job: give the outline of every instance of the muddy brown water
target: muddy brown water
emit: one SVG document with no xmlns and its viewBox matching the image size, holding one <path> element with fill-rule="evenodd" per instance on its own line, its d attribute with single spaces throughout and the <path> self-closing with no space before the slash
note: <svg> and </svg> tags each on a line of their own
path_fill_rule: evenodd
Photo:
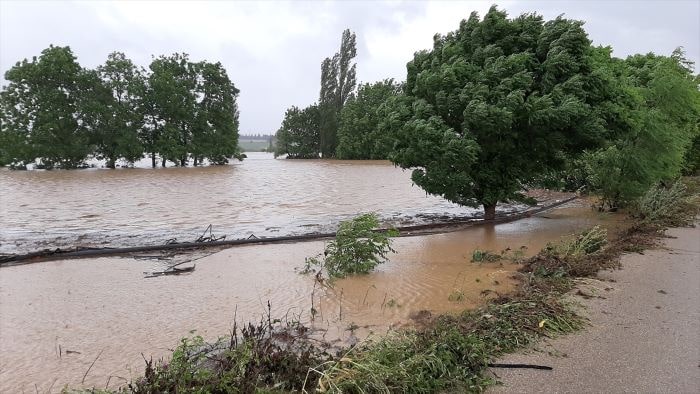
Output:
<svg viewBox="0 0 700 394">
<path fill-rule="evenodd" d="M 59 391 L 66 384 L 72 387 L 114 387 L 142 373 L 144 363 L 141 354 L 155 358 L 166 356 L 182 337 L 195 333 L 211 340 L 229 331 L 235 315 L 238 322 L 260 319 L 270 301 L 273 316 L 295 318 L 316 329 L 327 340 L 351 340 L 352 335 L 363 337 L 371 333 L 379 335 L 394 327 L 410 324 L 410 316 L 422 310 L 449 314 L 484 303 L 483 291 L 506 292 L 514 287 L 513 273 L 517 266 L 510 264 L 480 264 L 469 262 L 475 248 L 497 251 L 526 245 L 528 253 L 535 253 L 548 242 L 596 224 L 603 224 L 614 229 L 620 226 L 619 217 L 595 213 L 584 200 L 564 207 L 513 223 L 473 227 L 450 233 L 395 239 L 394 246 L 398 252 L 371 274 L 336 281 L 334 289 L 320 289 L 314 285 L 314 277 L 296 273 L 295 268 L 301 266 L 305 258 L 321 252 L 324 244 L 318 241 L 292 244 L 235 247 L 221 251 L 197 261 L 196 271 L 188 275 L 144 279 L 144 272 L 162 269 L 163 262 L 125 258 L 103 258 L 57 261 L 0 268 L 0 392 L 35 392 Z M 310 318 L 312 293 L 318 314 L 313 322 Z M 100 356 L 81 385 L 82 377 L 100 352 Z M 354 334 L 346 329 L 351 326 L 360 326 Z"/>
<path fill-rule="evenodd" d="M 228 239 L 246 238 L 252 234 L 259 236 L 273 236 L 333 231 L 338 222 L 363 212 L 376 211 L 384 221 L 396 225 L 422 223 L 454 217 L 469 217 L 481 211 L 455 205 L 437 197 L 427 195 L 410 181 L 410 172 L 395 167 L 387 161 L 339 161 L 274 159 L 270 153 L 250 153 L 246 160 L 226 166 L 171 168 L 92 169 L 65 171 L 12 171 L 0 168 L 0 253 L 24 253 L 49 248 L 78 246 L 93 247 L 162 244 L 173 237 L 182 242 L 195 240 L 211 223 L 215 236 L 227 235 Z M 503 205 L 501 211 L 511 211 L 514 207 Z"/>
</svg>

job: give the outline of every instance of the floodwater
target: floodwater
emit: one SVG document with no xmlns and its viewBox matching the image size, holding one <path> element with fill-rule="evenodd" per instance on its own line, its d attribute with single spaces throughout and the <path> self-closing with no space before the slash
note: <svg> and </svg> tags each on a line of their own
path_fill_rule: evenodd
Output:
<svg viewBox="0 0 700 394">
<path fill-rule="evenodd" d="M 395 239 L 393 246 L 398 252 L 371 274 L 336 281 L 332 289 L 316 286 L 313 276 L 295 273 L 306 257 L 322 252 L 324 243 L 319 241 L 290 244 L 244 246 L 226 249 L 196 261 L 196 271 L 187 275 L 144 279 L 144 272 L 162 269 L 164 262 L 126 258 L 99 258 L 57 261 L 6 267 L 0 270 L 0 392 L 35 392 L 59 391 L 63 386 L 113 388 L 142 373 L 143 357 L 165 357 L 182 337 L 195 333 L 211 340 L 228 332 L 236 316 L 238 323 L 260 319 L 270 302 L 273 317 L 296 319 L 314 328 L 328 340 L 351 341 L 353 335 L 381 334 L 390 328 L 409 324 L 413 315 L 425 309 L 433 313 L 450 313 L 479 305 L 492 294 L 507 292 L 513 288 L 515 265 L 494 263 L 480 264 L 470 262 L 475 248 L 497 251 L 526 245 L 528 254 L 535 253 L 548 242 L 596 224 L 619 226 L 618 216 L 595 213 L 583 200 L 561 208 L 508 224 L 477 226 L 450 233 Z M 318 314 L 311 320 L 312 299 Z M 351 325 L 361 327 L 354 333 L 347 330 Z"/>
<path fill-rule="evenodd" d="M 430 222 L 450 217 L 469 217 L 482 211 L 455 205 L 435 196 L 428 196 L 410 181 L 410 172 L 395 167 L 387 161 L 339 161 L 274 159 L 270 153 L 250 153 L 246 160 L 226 166 L 171 168 L 92 169 L 65 171 L 12 171 L 0 168 L 0 253 L 23 253 L 50 248 L 80 246 L 89 247 L 161 244 L 175 237 L 179 242 L 195 240 L 211 223 L 215 237 L 225 235 L 230 239 L 246 238 L 252 234 L 259 236 L 271 236 L 333 231 L 338 222 L 363 212 L 376 211 L 383 221 L 395 225 Z M 501 211 L 514 210 L 513 206 L 501 206 Z"/>
<path fill-rule="evenodd" d="M 196 270 L 188 275 L 146 278 L 144 273 L 163 270 L 169 261 L 113 257 L 55 261 L 0 268 L 0 392 L 58 392 L 64 387 L 115 387 L 143 373 L 143 357 L 166 357 L 182 337 L 195 334 L 211 340 L 228 332 L 235 318 L 240 323 L 260 319 L 270 302 L 273 317 L 283 317 L 309 325 L 320 338 L 346 343 L 411 323 L 411 318 L 422 311 L 449 313 L 477 306 L 490 297 L 513 290 L 514 264 L 478 264 L 470 262 L 473 249 L 499 250 L 527 245 L 527 253 L 534 253 L 550 241 L 599 223 L 617 226 L 617 216 L 597 214 L 582 201 L 514 223 L 473 227 L 456 232 L 395 239 L 396 254 L 371 274 L 336 281 L 333 288 L 319 286 L 311 275 L 297 274 L 305 259 L 323 252 L 323 241 L 290 244 L 242 246 L 223 250 L 196 260 Z M 194 241 L 210 223 L 215 236 L 234 238 L 332 231 L 338 222 L 363 212 L 377 212 L 385 224 L 404 225 L 475 216 L 481 211 L 457 206 L 436 197 L 427 196 L 410 182 L 410 174 L 383 161 L 274 160 L 270 154 L 252 153 L 244 162 L 221 167 L 56 171 L 0 171 L 0 253 L 21 253 L 47 248 L 82 246 L 128 246 L 163 243 L 167 240 Z M 524 208 L 502 205 L 500 213 Z M 312 320 L 312 307 L 318 312 Z"/>
</svg>

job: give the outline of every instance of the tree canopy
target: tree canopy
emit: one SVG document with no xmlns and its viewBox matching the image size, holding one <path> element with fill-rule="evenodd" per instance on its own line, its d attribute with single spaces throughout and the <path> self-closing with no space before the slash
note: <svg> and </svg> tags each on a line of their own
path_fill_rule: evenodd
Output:
<svg viewBox="0 0 700 394">
<path fill-rule="evenodd" d="M 595 106 L 599 99 L 600 79 L 594 71 L 590 55 L 591 44 L 580 22 L 559 17 L 546 22 L 537 14 L 525 14 L 513 19 L 493 6 L 481 21 L 476 12 L 460 24 L 459 29 L 444 36 L 436 35 L 432 50 L 417 52 L 409 64 L 405 89 L 408 109 L 401 109 L 394 113 L 394 119 L 408 118 L 403 122 L 396 122 L 397 145 L 391 159 L 403 168 L 413 168 L 412 180 L 429 193 L 439 195 L 461 205 L 484 206 L 487 218 L 493 218 L 497 202 L 527 200 L 521 192 L 526 184 L 548 170 L 563 166 L 565 151 L 577 151 L 600 144 L 605 134 L 604 122 Z"/>
<path fill-rule="evenodd" d="M 610 136 L 604 147 L 587 155 L 586 163 L 589 167 L 589 183 L 593 190 L 601 195 L 604 203 L 613 208 L 624 205 L 640 197 L 657 182 L 674 178 L 679 176 L 694 138 L 698 137 L 698 126 L 700 119 L 700 95 L 697 78 L 679 48 L 670 57 L 651 54 L 631 56 L 624 60 L 607 58 L 600 66 L 600 71 L 609 74 L 616 83 L 610 90 L 613 99 L 608 103 L 609 113 L 615 116 L 609 123 Z"/>
<path fill-rule="evenodd" d="M 0 133 L 0 164 L 21 168 L 39 159 L 44 168 L 74 168 L 82 165 L 88 156 L 105 159 L 107 167 L 114 168 L 117 159 L 133 162 L 143 157 L 144 150 L 152 155 L 152 165 L 156 166 L 156 153 L 160 154 L 164 166 L 167 159 L 184 166 L 191 158 L 196 166 L 207 158 L 211 164 L 225 164 L 229 157 L 238 157 L 238 111 L 236 99 L 239 92 L 229 78 L 221 63 L 192 62 L 186 54 L 155 57 L 148 72 L 139 68 L 121 52 L 109 54 L 107 61 L 93 70 L 82 68 L 69 47 L 49 46 L 39 57 L 19 62 L 4 75 L 9 82 L 0 93 L 0 114 L 2 122 Z"/>
<path fill-rule="evenodd" d="M 288 158 L 307 159 L 318 158 L 320 151 L 320 141 L 319 137 L 320 131 L 320 112 L 317 105 L 313 105 L 303 109 L 293 106 L 287 110 L 281 127 L 276 134 L 277 140 L 275 153 L 275 157 L 286 154 Z"/>
<path fill-rule="evenodd" d="M 359 87 L 355 96 L 351 97 L 341 111 L 340 122 L 338 133 L 338 145 L 336 151 L 336 157 L 340 159 L 386 159 L 393 148 L 394 142 L 394 137 L 388 130 L 381 128 L 380 124 L 384 119 L 388 100 L 400 94 L 402 86 L 390 79 L 371 84 L 367 83 Z"/>
<path fill-rule="evenodd" d="M 74 168 L 80 165 L 90 150 L 88 132 L 90 117 L 86 117 L 85 108 L 79 104 L 86 91 L 89 77 L 84 69 L 78 63 L 70 48 L 52 46 L 42 51 L 39 57 L 19 62 L 6 73 L 5 77 L 10 83 L 0 94 L 0 101 L 2 117 L 0 162 L 8 164 L 30 162 L 36 157 L 42 157 L 44 165 L 48 168 L 59 166 L 63 168 Z"/>
<path fill-rule="evenodd" d="M 331 58 L 326 58 L 321 64 L 321 86 L 318 106 L 320 113 L 320 126 L 319 143 L 322 157 L 327 158 L 335 156 L 338 140 L 338 132 L 341 112 L 347 101 L 351 98 L 356 86 L 356 64 L 351 63 L 356 56 L 356 35 L 347 29 L 342 32 L 340 50 Z"/>
</svg>

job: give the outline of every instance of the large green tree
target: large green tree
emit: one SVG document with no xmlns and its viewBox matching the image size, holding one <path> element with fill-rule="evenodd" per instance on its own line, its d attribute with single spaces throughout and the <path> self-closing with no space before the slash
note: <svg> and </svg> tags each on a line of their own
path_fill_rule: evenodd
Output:
<svg viewBox="0 0 700 394">
<path fill-rule="evenodd" d="M 230 80 L 226 71 L 221 63 L 211 63 L 203 61 L 195 65 L 198 77 L 195 124 L 193 128 L 192 145 L 191 150 L 195 166 L 207 157 L 212 164 L 226 164 L 229 157 L 239 155 L 238 139 L 239 131 L 239 114 L 236 99 L 239 91 Z"/>
<path fill-rule="evenodd" d="M 194 121 L 197 110 L 197 75 L 196 66 L 189 59 L 188 55 L 176 53 L 170 56 L 161 56 L 153 60 L 150 66 L 148 97 L 149 109 L 153 112 L 150 118 L 151 125 L 148 130 L 153 134 L 147 137 L 147 146 L 151 147 L 152 153 L 159 152 L 162 157 L 162 166 L 168 159 L 184 167 L 187 163 L 189 146 L 192 142 Z"/>
<path fill-rule="evenodd" d="M 356 35 L 346 28 L 342 33 L 340 50 L 331 58 L 326 58 L 321 64 L 321 87 L 318 107 L 320 114 L 320 130 L 319 141 L 322 158 L 334 157 L 338 142 L 338 132 L 341 110 L 354 91 L 356 84 L 356 64 L 352 62 L 356 55 Z"/>
<path fill-rule="evenodd" d="M 107 168 L 114 168 L 116 159 L 122 158 L 128 162 L 133 162 L 143 157 L 143 147 L 139 137 L 144 121 L 144 107 L 142 98 L 145 92 L 145 78 L 141 70 L 129 59 L 123 53 L 115 52 L 109 55 L 105 63 L 97 68 L 92 94 L 84 96 L 85 106 L 90 109 L 93 115 L 92 129 L 90 133 L 92 141 L 96 148 L 97 158 L 105 158 Z"/>
<path fill-rule="evenodd" d="M 367 83 L 360 86 L 355 96 L 350 98 L 341 110 L 340 125 L 338 132 L 338 145 L 336 151 L 336 156 L 341 159 L 387 159 L 393 147 L 394 137 L 385 129 L 380 128 L 380 123 L 384 118 L 384 113 L 388 100 L 400 94 L 402 86 L 390 79 L 371 84 Z"/>
<path fill-rule="evenodd" d="M 2 119 L 0 161 L 22 166 L 39 158 L 45 167 L 75 168 L 81 164 L 91 150 L 87 129 L 87 120 L 78 102 L 87 89 L 91 89 L 89 75 L 79 64 L 69 47 L 51 46 L 41 52 L 40 56 L 29 61 L 25 59 L 6 72 L 5 79 L 9 82 L 0 95 L 0 100 Z"/>
<path fill-rule="evenodd" d="M 600 70 L 611 75 L 616 82 L 608 105 L 614 110 L 608 112 L 615 117 L 609 122 L 611 133 L 605 147 L 588 155 L 585 160 L 589 166 L 589 182 L 594 192 L 598 192 L 609 209 L 624 206 L 639 197 L 655 183 L 679 176 L 694 138 L 698 135 L 698 123 L 700 119 L 700 94 L 696 77 L 693 73 L 692 66 L 685 59 L 681 50 L 676 50 L 670 57 L 651 54 L 631 56 L 624 60 L 612 59 L 600 65 Z"/>
<path fill-rule="evenodd" d="M 293 106 L 287 110 L 281 127 L 276 134 L 276 141 L 275 157 L 286 154 L 288 158 L 299 159 L 318 159 L 320 151 L 319 141 L 320 127 L 320 113 L 317 105 L 312 105 L 303 109 Z"/>
<path fill-rule="evenodd" d="M 482 21 L 475 12 L 460 24 L 459 29 L 444 36 L 435 35 L 433 50 L 417 52 L 407 67 L 406 95 L 408 108 L 398 109 L 390 118 L 398 124 L 396 149 L 391 159 L 403 168 L 413 168 L 412 180 L 428 192 L 462 205 L 484 207 L 486 220 L 494 218 L 497 202 L 526 201 L 523 191 L 524 186 L 545 172 L 563 165 L 563 152 L 576 151 L 599 144 L 604 134 L 604 123 L 594 106 L 598 99 L 599 79 L 593 71 L 590 58 L 591 44 L 580 22 L 559 17 L 546 22 L 537 14 L 525 14 L 513 19 L 493 6 Z M 410 114 L 405 122 L 396 121 L 407 117 L 406 112 Z"/>
</svg>

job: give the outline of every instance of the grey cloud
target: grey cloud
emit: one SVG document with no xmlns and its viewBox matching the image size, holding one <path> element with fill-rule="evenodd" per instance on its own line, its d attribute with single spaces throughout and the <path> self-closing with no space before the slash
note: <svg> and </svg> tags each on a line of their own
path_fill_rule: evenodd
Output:
<svg viewBox="0 0 700 394">
<path fill-rule="evenodd" d="M 240 92 L 241 132 L 274 132 L 279 126 L 286 108 L 292 105 L 305 106 L 318 99 L 320 62 L 338 49 L 340 34 L 345 27 L 354 30 L 358 37 L 358 80 L 370 81 L 391 77 L 401 80 L 405 78 L 405 66 L 414 51 L 429 47 L 433 33 L 445 33 L 457 28 L 459 21 L 476 8 L 482 12 L 491 4 L 487 1 L 455 2 L 424 2 L 420 1 L 392 2 L 359 1 L 347 2 L 293 2 L 279 5 L 264 2 L 262 12 L 256 3 L 192 3 L 192 17 L 170 21 L 153 10 L 167 10 L 168 3 L 162 2 L 147 10 L 152 14 L 134 15 L 135 2 L 127 12 L 117 12 L 120 4 L 61 2 L 0 1 L 0 69 L 4 74 L 16 61 L 37 55 L 50 44 L 71 46 L 83 66 L 96 67 L 113 51 L 122 51 L 139 65 L 147 67 L 152 55 L 186 52 L 195 60 L 222 61 Z M 690 59 L 700 62 L 700 28 L 698 20 L 700 1 L 511 1 L 505 0 L 502 5 L 512 16 L 535 10 L 550 19 L 564 12 L 570 18 L 585 20 L 587 30 L 595 44 L 613 45 L 617 56 L 650 51 L 668 55 L 676 46 L 684 46 Z"/>
</svg>

